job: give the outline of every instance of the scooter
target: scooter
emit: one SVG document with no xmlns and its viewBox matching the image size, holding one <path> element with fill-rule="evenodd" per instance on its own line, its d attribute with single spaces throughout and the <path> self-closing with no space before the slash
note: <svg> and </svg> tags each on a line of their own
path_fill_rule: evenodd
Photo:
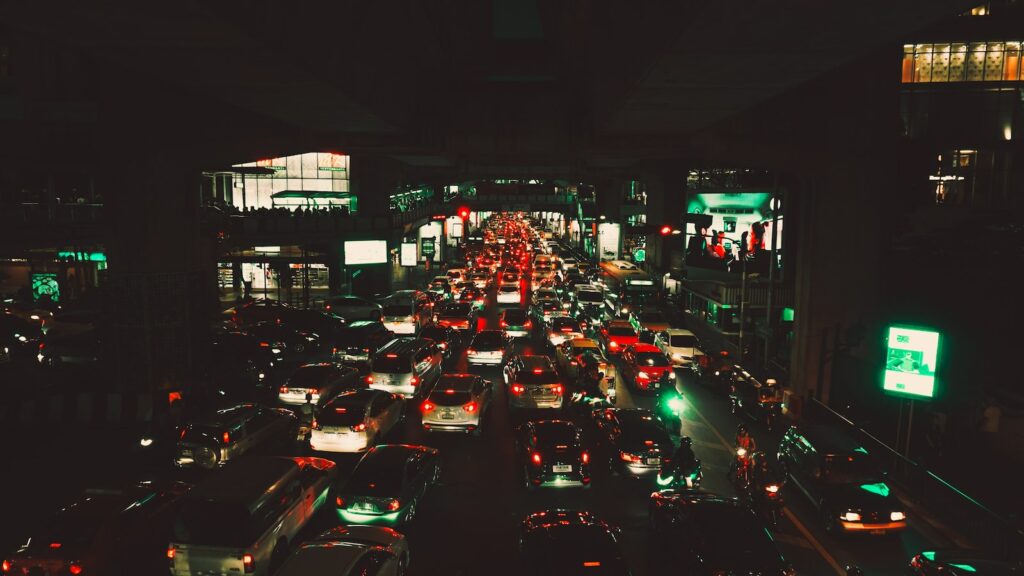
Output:
<svg viewBox="0 0 1024 576">
<path fill-rule="evenodd" d="M 678 393 L 673 394 L 670 392 L 659 395 L 655 405 L 655 414 L 657 418 L 670 433 L 677 434 L 681 434 L 683 402 L 683 396 Z"/>
<path fill-rule="evenodd" d="M 748 487 L 747 496 L 751 507 L 770 527 L 775 527 L 785 505 L 782 490 L 785 481 L 771 479 L 758 482 L 751 482 Z"/>
<path fill-rule="evenodd" d="M 656 482 L 659 489 L 681 488 L 692 489 L 699 488 L 702 479 L 701 460 L 695 459 L 693 464 L 686 469 L 681 471 L 673 465 L 666 467 L 663 465 L 656 478 Z"/>
</svg>

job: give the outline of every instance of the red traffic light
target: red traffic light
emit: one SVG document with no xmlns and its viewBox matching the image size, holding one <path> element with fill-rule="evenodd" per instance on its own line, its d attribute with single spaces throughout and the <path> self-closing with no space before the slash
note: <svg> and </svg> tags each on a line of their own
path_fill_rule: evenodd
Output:
<svg viewBox="0 0 1024 576">
<path fill-rule="evenodd" d="M 663 235 L 668 235 L 672 234 L 673 230 L 672 226 L 666 225 L 665 225 L 660 228 L 660 234 Z"/>
<path fill-rule="evenodd" d="M 470 211 L 468 207 L 460 207 L 457 212 L 458 216 L 464 220 L 469 218 L 470 214 Z"/>
</svg>

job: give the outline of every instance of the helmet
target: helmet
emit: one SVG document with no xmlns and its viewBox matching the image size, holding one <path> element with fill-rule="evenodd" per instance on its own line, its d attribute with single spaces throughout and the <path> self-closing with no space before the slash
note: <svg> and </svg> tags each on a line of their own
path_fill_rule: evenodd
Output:
<svg viewBox="0 0 1024 576">
<path fill-rule="evenodd" d="M 692 447 L 692 440 L 691 438 L 687 436 L 683 436 L 680 440 L 680 447 L 684 447 L 688 448 Z"/>
<path fill-rule="evenodd" d="M 747 429 L 745 425 L 745 424 L 740 423 L 737 427 L 736 432 L 737 435 L 747 435 L 748 433 Z"/>
</svg>

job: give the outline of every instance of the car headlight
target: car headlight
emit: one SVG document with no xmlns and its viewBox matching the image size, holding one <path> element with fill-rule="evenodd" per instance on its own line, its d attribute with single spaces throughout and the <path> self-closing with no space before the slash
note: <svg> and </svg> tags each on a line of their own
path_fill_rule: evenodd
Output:
<svg viewBox="0 0 1024 576">
<path fill-rule="evenodd" d="M 681 353 L 673 353 L 672 356 L 673 359 L 681 360 L 684 359 L 684 355 Z"/>
<path fill-rule="evenodd" d="M 264 380 L 265 378 L 265 373 L 261 372 L 258 375 L 258 379 L 260 380 Z"/>
<path fill-rule="evenodd" d="M 896 522 L 905 520 L 906 517 L 904 512 L 891 512 L 890 517 L 891 521 Z"/>
<path fill-rule="evenodd" d="M 281 349 L 279 348 L 273 348 L 272 347 L 271 352 L 276 355 L 281 353 Z"/>
<path fill-rule="evenodd" d="M 861 514 L 854 512 L 847 512 L 838 517 L 842 520 L 848 522 L 857 522 L 861 520 Z"/>
<path fill-rule="evenodd" d="M 649 374 L 644 371 L 640 371 L 637 373 L 637 377 L 640 378 L 645 379 L 649 378 Z"/>
<path fill-rule="evenodd" d="M 674 371 L 669 371 L 668 374 L 668 378 L 671 379 L 675 379 L 676 377 L 676 375 Z"/>
</svg>

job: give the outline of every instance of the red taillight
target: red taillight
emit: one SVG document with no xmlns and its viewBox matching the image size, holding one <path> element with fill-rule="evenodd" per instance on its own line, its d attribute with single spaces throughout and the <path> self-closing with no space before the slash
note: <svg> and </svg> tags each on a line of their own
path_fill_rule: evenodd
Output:
<svg viewBox="0 0 1024 576">
<path fill-rule="evenodd" d="M 534 452 L 531 457 L 531 461 L 536 465 L 540 465 L 542 463 L 542 459 L 540 454 L 536 452 Z"/>
<path fill-rule="evenodd" d="M 555 385 L 551 388 L 554 394 L 559 395 L 563 394 L 563 389 L 562 385 L 558 384 L 559 385 Z"/>
<path fill-rule="evenodd" d="M 52 542 L 49 544 L 49 548 L 54 549 L 58 549 L 62 547 L 62 544 L 59 542 Z"/>
<path fill-rule="evenodd" d="M 609 347 L 614 348 L 616 348 L 620 345 L 615 341 L 613 340 L 609 342 Z"/>
<path fill-rule="evenodd" d="M 512 393 L 516 395 L 522 394 L 525 390 L 524 386 L 520 384 L 512 384 L 511 389 Z"/>
<path fill-rule="evenodd" d="M 542 374 L 543 370 L 539 368 L 537 368 L 533 370 L 534 375 L 535 374 Z"/>
<path fill-rule="evenodd" d="M 44 350 L 45 346 L 45 344 L 44 342 L 40 342 L 38 348 L 40 352 Z"/>
<path fill-rule="evenodd" d="M 367 375 L 365 378 L 365 382 L 368 384 L 372 384 L 373 382 L 373 376 L 371 375 Z"/>
<path fill-rule="evenodd" d="M 476 402 L 471 401 L 463 406 L 463 409 L 468 413 L 475 413 L 478 408 L 478 406 Z"/>
<path fill-rule="evenodd" d="M 400 501 L 396 499 L 393 499 L 389 502 L 388 506 L 388 510 L 391 511 L 397 511 L 400 507 Z"/>
<path fill-rule="evenodd" d="M 589 458 L 589 453 L 585 451 L 581 453 L 581 461 L 584 465 L 589 463 L 590 456 Z"/>
<path fill-rule="evenodd" d="M 467 355 L 471 355 L 476 353 L 475 349 L 469 348 L 466 351 Z"/>
<path fill-rule="evenodd" d="M 228 431 L 224 431 L 222 435 L 222 441 L 225 445 L 230 443 L 230 434 Z"/>
<path fill-rule="evenodd" d="M 504 320 L 503 319 L 500 323 L 501 327 L 507 327 L 508 325 L 508 323 Z"/>
<path fill-rule="evenodd" d="M 11 563 L 7 560 L 3 560 L 1 565 L 0 563 L 0 568 L 5 573 L 10 571 L 11 567 Z"/>
<path fill-rule="evenodd" d="M 280 393 L 282 394 L 286 394 L 289 392 L 289 388 L 286 386 L 281 386 L 280 389 Z"/>
<path fill-rule="evenodd" d="M 167 559 L 173 562 L 176 552 L 174 548 L 170 547 L 166 550 L 166 555 Z"/>
<path fill-rule="evenodd" d="M 418 377 L 414 376 L 413 376 L 410 381 L 411 385 L 415 386 L 418 385 L 419 381 Z"/>
<path fill-rule="evenodd" d="M 265 348 L 269 348 L 270 346 L 271 345 L 267 342 L 260 342 L 259 345 L 260 347 Z"/>
<path fill-rule="evenodd" d="M 559 330 L 562 332 L 566 333 L 571 332 L 573 331 L 572 327 L 570 327 L 566 326 L 568 327 L 563 327 Z"/>
<path fill-rule="evenodd" d="M 340 508 L 344 507 L 344 500 L 341 496 L 337 496 L 336 499 L 336 507 Z"/>
<path fill-rule="evenodd" d="M 364 423 L 360 423 L 358 424 L 350 427 L 353 432 L 362 432 L 366 430 L 366 424 Z"/>
<path fill-rule="evenodd" d="M 531 328 L 532 326 L 532 322 L 531 320 L 527 320 L 524 324 L 523 326 L 526 328 Z"/>
<path fill-rule="evenodd" d="M 82 573 L 83 569 L 81 565 L 75 563 L 71 563 L 69 567 L 70 574 L 76 576 Z"/>
<path fill-rule="evenodd" d="M 242 555 L 242 561 L 243 565 L 244 573 L 254 573 L 255 569 L 254 558 L 252 554 L 246 553 Z"/>
<path fill-rule="evenodd" d="M 640 462 L 641 458 L 639 456 L 627 453 L 628 452 L 620 452 L 620 459 L 625 462 Z"/>
<path fill-rule="evenodd" d="M 182 439 L 183 440 L 187 432 L 187 428 L 182 428 L 180 434 L 180 439 Z"/>
<path fill-rule="evenodd" d="M 421 410 L 423 413 L 427 413 L 435 409 L 435 405 L 428 400 L 425 400 L 421 406 Z"/>
<path fill-rule="evenodd" d="M 320 430 L 320 425 L 316 418 L 313 418 L 311 424 L 311 429 L 314 430 Z"/>
</svg>

